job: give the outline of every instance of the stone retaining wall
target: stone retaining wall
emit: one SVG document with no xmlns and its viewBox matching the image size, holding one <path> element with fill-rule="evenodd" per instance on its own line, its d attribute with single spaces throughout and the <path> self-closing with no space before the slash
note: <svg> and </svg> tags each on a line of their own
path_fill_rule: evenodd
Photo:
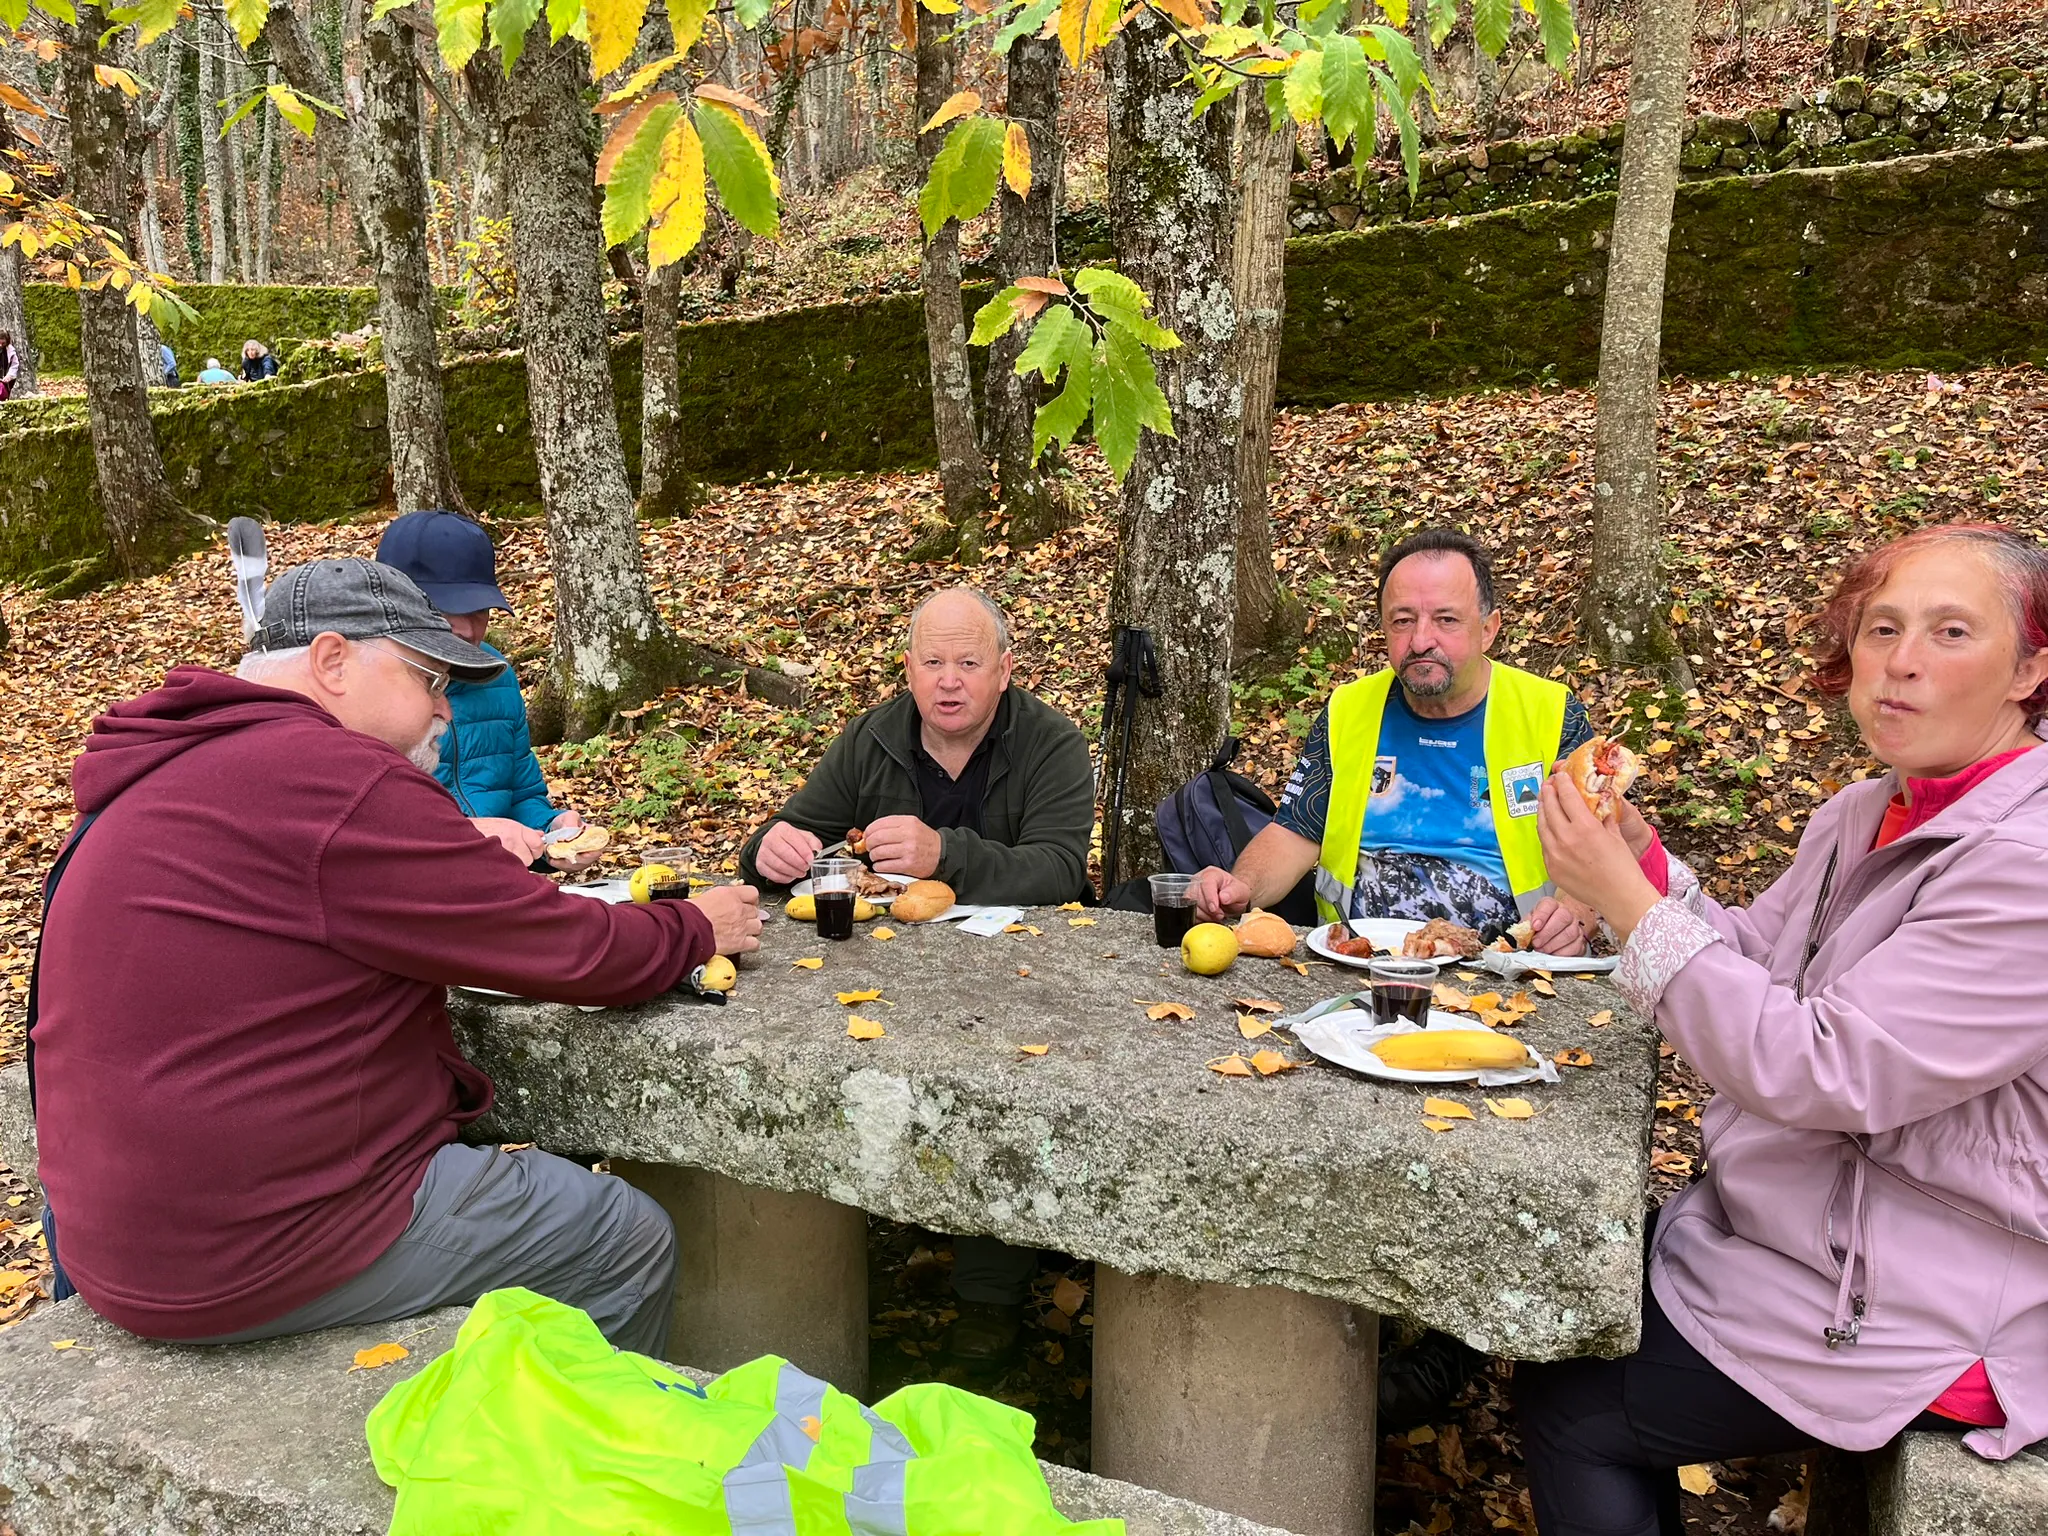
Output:
<svg viewBox="0 0 2048 1536">
<path fill-rule="evenodd" d="M 1817 100 L 1797 99 L 1739 117 L 1705 115 L 1687 123 L 1680 174 L 1691 181 L 1796 168 L 1860 163 L 2048 136 L 2048 78 L 2012 67 L 1989 74 L 1903 75 L 1872 83 L 1849 77 L 1834 82 Z M 1296 233 L 1307 234 L 1472 213 L 1535 202 L 1566 201 L 1616 188 L 1625 126 L 1618 122 L 1570 135 L 1502 142 L 1424 155 L 1419 195 L 1411 205 L 1403 171 L 1369 169 L 1363 186 L 1347 171 L 1294 181 L 1289 218 Z"/>
</svg>

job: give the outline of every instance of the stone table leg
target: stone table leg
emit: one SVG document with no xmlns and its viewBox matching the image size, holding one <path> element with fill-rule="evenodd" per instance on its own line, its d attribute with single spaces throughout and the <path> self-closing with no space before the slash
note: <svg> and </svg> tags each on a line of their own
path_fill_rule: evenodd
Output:
<svg viewBox="0 0 2048 1536">
<path fill-rule="evenodd" d="M 813 1196 L 762 1189 L 707 1171 L 613 1159 L 610 1170 L 658 1200 L 674 1222 L 681 1256 L 666 1354 L 671 1361 L 707 1370 L 724 1370 L 764 1354 L 777 1354 L 856 1397 L 865 1397 L 868 1378 L 867 1221 L 864 1211 Z"/>
<path fill-rule="evenodd" d="M 1094 1312 L 1093 1471 L 1308 1536 L 1371 1536 L 1375 1491 L 1378 1316 L 1346 1304 L 1271 1287 L 1242 1288 L 1153 1275 L 1131 1276 L 1098 1264 Z"/>
</svg>

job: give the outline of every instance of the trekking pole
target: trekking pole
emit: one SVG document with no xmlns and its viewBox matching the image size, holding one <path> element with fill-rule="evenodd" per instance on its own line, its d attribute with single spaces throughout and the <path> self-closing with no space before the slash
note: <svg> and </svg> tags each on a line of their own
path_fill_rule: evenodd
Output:
<svg viewBox="0 0 2048 1536">
<path fill-rule="evenodd" d="M 1115 657 L 1110 668 L 1110 701 L 1105 705 L 1104 738 L 1106 744 L 1110 713 L 1121 693 L 1121 711 L 1119 746 L 1110 796 L 1110 818 L 1104 842 L 1104 883 L 1106 896 L 1116 872 L 1132 743 L 1139 697 L 1159 697 L 1163 692 L 1156 653 L 1149 630 L 1120 626 L 1115 637 Z"/>
</svg>

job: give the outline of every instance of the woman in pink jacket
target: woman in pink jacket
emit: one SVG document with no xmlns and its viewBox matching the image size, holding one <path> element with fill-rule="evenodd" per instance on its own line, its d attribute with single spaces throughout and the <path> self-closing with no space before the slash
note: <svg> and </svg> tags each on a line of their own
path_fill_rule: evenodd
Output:
<svg viewBox="0 0 2048 1536">
<path fill-rule="evenodd" d="M 1717 1090 L 1703 1118 L 1706 1173 L 1659 1212 L 1652 1237 L 1642 1345 L 1632 1357 L 1521 1368 L 1516 1381 L 1537 1522 L 1545 1536 L 1677 1536 L 1679 1465 L 1814 1446 L 1873 1450 L 1908 1426 L 1955 1430 L 1978 1455 L 2001 1460 L 2048 1435 L 2048 1012 L 2039 972 L 2048 948 L 2048 755 L 2039 738 L 2048 704 L 2048 550 L 1997 526 L 1954 525 L 1915 532 L 1856 561 L 1826 608 L 1818 685 L 1846 698 L 1867 746 L 1891 773 L 1846 787 L 1814 815 L 1790 869 L 1743 911 L 1713 903 L 1632 809 L 1601 822 L 1560 775 L 1547 782 L 1539 811 L 1547 864 L 1560 888 L 1599 910 L 1624 947 L 1615 982 Z"/>
</svg>

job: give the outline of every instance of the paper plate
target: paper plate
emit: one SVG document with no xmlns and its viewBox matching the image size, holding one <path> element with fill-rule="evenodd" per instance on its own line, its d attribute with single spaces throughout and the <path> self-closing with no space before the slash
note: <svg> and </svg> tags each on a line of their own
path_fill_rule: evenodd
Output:
<svg viewBox="0 0 2048 1536">
<path fill-rule="evenodd" d="M 1523 1041 L 1511 1035 L 1505 1036 L 1521 1046 L 1529 1062 L 1525 1067 L 1486 1070 L 1422 1071 L 1390 1067 L 1370 1051 L 1371 1044 L 1394 1035 L 1414 1032 L 1411 1025 L 1380 1026 L 1362 1009 L 1346 1009 L 1321 1016 L 1293 1028 L 1294 1036 L 1317 1057 L 1358 1072 L 1388 1081 L 1419 1084 L 1477 1082 L 1492 1088 L 1539 1080 L 1557 1081 L 1556 1070 Z M 1432 1009 L 1425 1027 L 1430 1030 L 1472 1030 L 1485 1028 L 1475 1019 Z"/>
<path fill-rule="evenodd" d="M 1424 925 L 1418 920 L 1355 918 L 1348 923 L 1354 936 L 1370 939 L 1379 953 L 1372 957 L 1352 957 L 1340 953 L 1330 947 L 1326 938 L 1329 924 L 1321 923 L 1310 930 L 1306 941 L 1309 949 L 1320 957 L 1338 964 L 1365 970 L 1374 958 L 1403 958 L 1397 953 L 1407 936 Z M 1444 965 L 1465 962 L 1433 958 L 1426 962 L 1441 969 Z"/>
<path fill-rule="evenodd" d="M 814 882 L 808 878 L 794 883 L 790 888 L 790 897 L 814 895 Z M 881 874 L 877 871 L 879 878 L 890 882 L 900 889 L 916 882 L 916 877 L 900 874 Z M 878 907 L 886 907 L 892 904 L 897 892 L 861 898 Z"/>
</svg>

